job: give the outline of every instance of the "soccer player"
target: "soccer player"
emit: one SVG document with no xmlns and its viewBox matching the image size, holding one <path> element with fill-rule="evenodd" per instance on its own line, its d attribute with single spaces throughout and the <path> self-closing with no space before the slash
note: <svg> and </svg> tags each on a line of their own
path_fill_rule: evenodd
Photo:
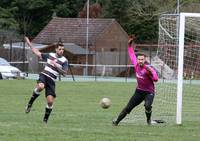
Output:
<svg viewBox="0 0 200 141">
<path fill-rule="evenodd" d="M 47 104 L 45 110 L 45 114 L 43 120 L 46 124 L 47 122 L 52 110 L 54 98 L 56 98 L 55 87 L 55 80 L 59 74 L 63 75 L 64 77 L 67 73 L 68 65 L 68 60 L 63 56 L 64 48 L 63 44 L 59 43 L 55 45 L 55 53 L 42 53 L 37 49 L 33 47 L 30 41 L 26 36 L 25 39 L 25 40 L 28 45 L 31 49 L 33 53 L 39 57 L 41 59 L 45 61 L 47 61 L 47 63 L 44 69 L 39 75 L 39 79 L 37 80 L 37 84 L 29 101 L 25 109 L 25 113 L 29 113 L 33 104 L 33 103 L 40 94 L 40 93 L 44 88 L 45 90 L 45 94 L 47 102 Z"/>
<path fill-rule="evenodd" d="M 155 89 L 154 82 L 158 81 L 158 77 L 156 72 L 153 67 L 149 65 L 146 61 L 146 56 L 143 54 L 138 54 L 136 58 L 136 56 L 134 50 L 134 45 L 132 45 L 133 39 L 133 37 L 130 37 L 128 43 L 128 50 L 129 56 L 134 67 L 135 72 L 137 81 L 137 87 L 134 94 L 130 99 L 128 103 L 118 116 L 117 118 L 112 121 L 113 125 L 117 126 L 122 119 L 126 117 L 125 116 L 131 112 L 133 108 L 140 104 L 143 100 L 144 102 L 145 112 L 147 120 L 147 124 L 150 125 L 151 123 L 152 105 L 155 93 Z"/>
</svg>

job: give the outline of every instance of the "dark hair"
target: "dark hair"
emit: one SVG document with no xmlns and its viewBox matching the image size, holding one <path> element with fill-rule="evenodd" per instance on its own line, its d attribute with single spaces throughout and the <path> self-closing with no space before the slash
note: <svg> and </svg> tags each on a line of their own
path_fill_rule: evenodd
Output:
<svg viewBox="0 0 200 141">
<path fill-rule="evenodd" d="M 148 56 L 144 53 L 137 53 L 136 56 L 139 57 L 137 56 L 142 56 L 146 57 Z"/>
<path fill-rule="evenodd" d="M 59 48 L 57 47 L 62 46 L 63 47 L 64 46 L 62 42 L 60 40 L 55 46 L 55 48 Z"/>
</svg>

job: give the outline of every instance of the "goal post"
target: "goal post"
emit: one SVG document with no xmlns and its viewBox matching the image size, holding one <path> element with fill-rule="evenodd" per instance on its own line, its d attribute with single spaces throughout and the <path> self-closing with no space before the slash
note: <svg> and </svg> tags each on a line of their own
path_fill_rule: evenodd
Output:
<svg viewBox="0 0 200 141">
<path fill-rule="evenodd" d="M 177 105 L 176 122 L 178 124 L 182 124 L 182 104 L 183 88 L 183 77 L 184 61 L 184 47 L 185 43 L 184 45 L 185 29 L 185 23 L 186 17 L 195 17 L 200 18 L 200 13 L 180 13 L 179 28 L 179 34 L 178 38 L 179 38 L 178 42 L 179 46 L 178 69 L 178 74 L 177 91 Z"/>
<path fill-rule="evenodd" d="M 161 77 L 163 78 L 163 82 L 167 82 L 168 84 L 163 85 L 159 93 L 163 93 L 165 99 L 162 99 L 169 105 L 167 100 L 172 101 L 170 107 L 172 108 L 168 111 L 171 111 L 167 114 L 176 118 L 176 124 L 182 124 L 182 119 L 183 117 L 188 120 L 194 119 L 196 115 L 200 116 L 200 113 L 196 112 L 198 110 L 194 106 L 200 97 L 198 94 L 200 75 L 200 18 L 200 13 L 182 13 L 178 14 L 165 14 L 160 16 L 159 23 L 159 37 L 157 55 L 156 57 L 161 60 L 162 64 L 160 71 Z M 196 86 L 191 82 L 197 82 Z M 187 85 L 187 82 L 190 82 L 189 85 Z M 183 108 L 187 109 L 184 112 Z M 172 98 L 169 98 L 169 94 Z M 175 107 L 176 113 L 174 110 Z"/>
<path fill-rule="evenodd" d="M 184 55 L 184 41 L 185 29 L 184 31 L 185 27 L 185 16 L 184 18 L 183 13 L 180 13 L 180 19 L 178 25 L 179 23 L 179 34 L 178 47 L 179 51 L 178 56 L 179 56 L 178 63 L 178 74 L 177 91 L 177 103 L 176 122 L 177 124 L 181 124 L 182 122 L 182 103 L 183 87 L 183 71 Z"/>
</svg>

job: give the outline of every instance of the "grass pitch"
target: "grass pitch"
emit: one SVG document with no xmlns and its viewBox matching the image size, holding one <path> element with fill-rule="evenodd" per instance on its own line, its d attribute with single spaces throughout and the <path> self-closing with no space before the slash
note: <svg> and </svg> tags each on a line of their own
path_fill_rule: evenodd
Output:
<svg viewBox="0 0 200 141">
<path fill-rule="evenodd" d="M 133 118 L 130 114 L 120 125 L 116 127 L 111 124 L 112 119 L 116 116 L 127 103 L 135 88 L 135 83 L 87 82 L 57 82 L 56 87 L 57 98 L 55 100 L 54 107 L 51 115 L 48 124 L 44 124 L 42 120 L 46 103 L 43 91 L 40 97 L 35 102 L 30 113 L 25 115 L 24 109 L 31 95 L 33 89 L 35 85 L 35 81 L 29 80 L 2 80 L 0 83 L 0 141 L 189 141 L 187 140 L 195 141 L 200 140 L 199 130 L 200 132 L 200 119 L 199 121 L 200 110 L 191 110 L 190 107 L 185 108 L 187 113 L 198 117 L 194 118 L 189 116 L 183 122 L 182 126 L 167 123 L 160 125 L 147 126 L 145 122 L 143 106 L 137 110 L 132 111 Z M 108 109 L 103 109 L 99 107 L 99 102 L 102 97 L 107 97 L 111 99 L 113 105 Z M 199 109 L 199 104 L 200 94 L 194 96 L 192 104 L 197 109 Z M 156 107 L 159 100 L 155 97 L 155 113 L 163 110 L 164 109 Z M 135 118 L 140 118 L 137 114 L 141 114 L 143 119 L 139 121 Z"/>
</svg>

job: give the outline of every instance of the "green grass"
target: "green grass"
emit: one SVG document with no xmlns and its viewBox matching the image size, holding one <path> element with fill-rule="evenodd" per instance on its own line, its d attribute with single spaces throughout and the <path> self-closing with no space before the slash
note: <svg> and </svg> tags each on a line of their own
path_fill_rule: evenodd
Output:
<svg viewBox="0 0 200 141">
<path fill-rule="evenodd" d="M 142 104 L 138 110 L 134 110 L 128 118 L 117 127 L 112 126 L 111 121 L 120 111 L 125 105 L 135 89 L 135 84 L 131 83 L 89 82 L 57 82 L 57 98 L 55 99 L 54 108 L 51 116 L 47 125 L 42 122 L 46 101 L 44 95 L 44 91 L 34 104 L 32 110 L 29 114 L 24 114 L 24 108 L 31 95 L 33 88 L 35 85 L 35 81 L 27 80 L 4 80 L 0 82 L 0 141 L 189 141 L 187 140 L 196 141 L 200 140 L 199 130 L 200 132 L 200 120 L 193 120 L 196 119 L 189 116 L 183 121 L 183 125 L 179 126 L 174 124 L 170 124 L 147 126 L 144 119 L 144 113 Z M 200 117 L 199 106 L 200 95 L 196 95 L 193 105 L 197 110 L 192 110 L 187 107 L 183 108 L 187 111 L 186 113 L 196 116 L 197 119 Z M 102 109 L 99 105 L 99 100 L 103 97 L 109 97 L 112 101 L 112 106 L 108 109 Z M 159 100 L 162 94 L 158 95 L 155 99 L 155 112 L 163 112 L 163 109 L 158 107 Z M 142 119 L 138 124 L 137 119 L 137 115 L 142 115 Z M 192 89 L 196 89 L 193 86 Z"/>
</svg>

